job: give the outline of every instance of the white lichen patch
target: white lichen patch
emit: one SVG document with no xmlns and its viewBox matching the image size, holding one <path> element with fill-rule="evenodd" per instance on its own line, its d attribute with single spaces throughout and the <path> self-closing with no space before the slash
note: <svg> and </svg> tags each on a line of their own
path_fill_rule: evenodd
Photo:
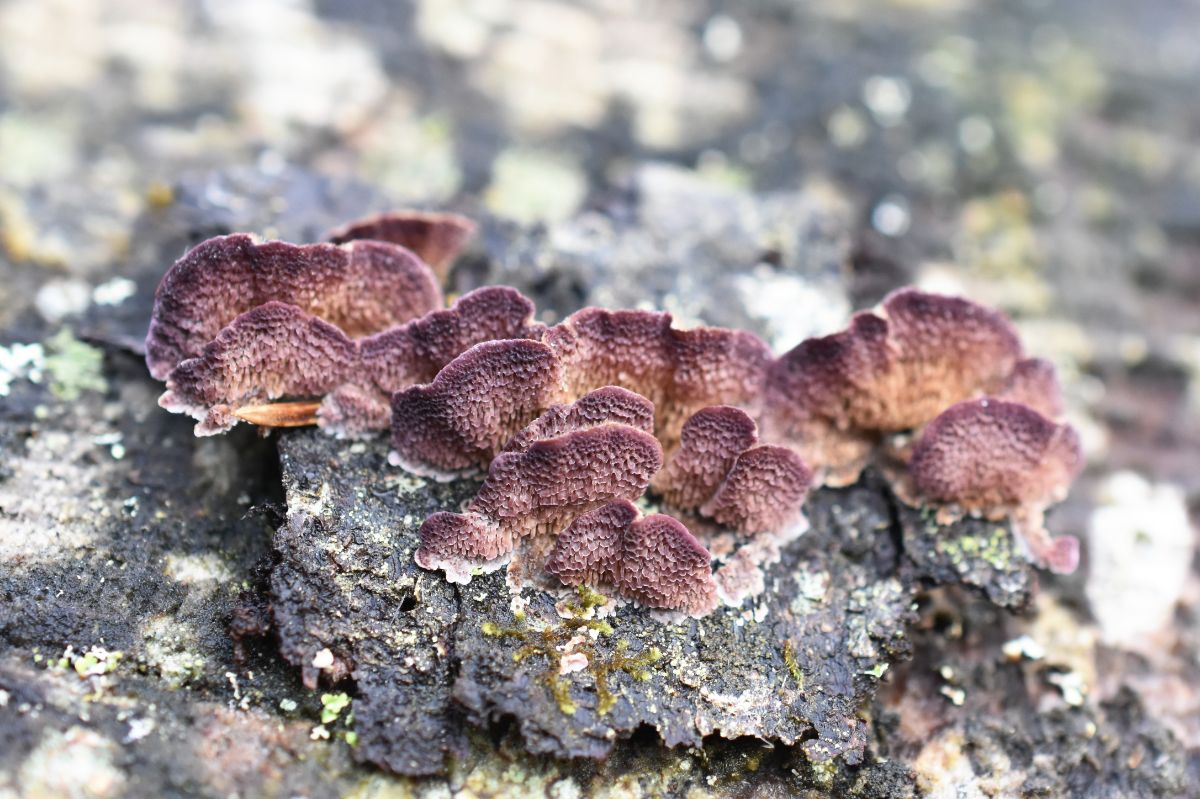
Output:
<svg viewBox="0 0 1200 799">
<path fill-rule="evenodd" d="M 110 458 L 96 459 L 93 436 L 102 434 L 108 425 L 99 420 L 91 420 L 75 433 L 57 429 L 50 424 L 41 425 L 38 434 L 25 439 L 23 453 L 7 461 L 8 473 L 0 483 L 0 506 L 5 510 L 5 529 L 0 538 L 0 563 L 19 557 L 27 564 L 52 561 L 63 553 L 93 547 L 106 536 L 114 520 L 127 512 L 121 507 L 122 498 L 114 497 L 108 487 L 120 479 L 119 473 L 126 468 L 122 462 Z M 111 561 L 99 563 L 79 561 L 76 579 L 89 581 L 114 578 L 124 566 Z"/>
<path fill-rule="evenodd" d="M 120 305 L 136 293 L 137 283 L 127 278 L 115 277 L 92 288 L 91 299 L 94 304 L 104 306 L 113 306 Z"/>
<path fill-rule="evenodd" d="M 1190 523 L 1184 493 L 1177 485 L 1151 483 L 1133 472 L 1119 472 L 1112 475 L 1102 484 L 1097 498 L 1101 504 L 1093 511 L 1088 528 L 1090 571 L 1086 589 L 1091 608 L 1099 623 L 1101 636 L 1109 644 L 1131 648 L 1153 646 L 1149 636 L 1170 623 L 1176 605 L 1184 591 L 1193 557 L 1196 535 Z"/>
<path fill-rule="evenodd" d="M 6 347 L 0 346 L 0 398 L 10 394 L 12 384 L 19 379 L 26 379 L 34 383 L 41 383 L 45 356 L 44 347 L 39 343 L 18 343 Z"/>
<path fill-rule="evenodd" d="M 796 592 L 789 608 L 792 613 L 798 616 L 806 615 L 815 611 L 827 601 L 830 584 L 830 574 L 825 571 L 812 572 L 807 570 L 797 570 L 792 576 L 796 585 Z"/>
<path fill-rule="evenodd" d="M 185 554 L 169 553 L 166 557 L 165 574 L 172 579 L 185 584 L 192 584 L 208 582 L 227 583 L 233 579 L 234 573 L 217 553 L 208 552 L 196 554 Z"/>
<path fill-rule="evenodd" d="M 43 319 L 52 324 L 57 324 L 69 317 L 77 316 L 88 308 L 91 298 L 91 290 L 86 282 L 76 279 L 56 279 L 47 282 L 39 288 L 35 295 L 34 306 Z"/>
<path fill-rule="evenodd" d="M 765 264 L 746 274 L 738 276 L 735 282 L 740 300 L 748 312 L 766 325 L 769 340 L 776 352 L 785 352 L 807 338 L 833 333 L 845 325 L 851 310 L 849 302 L 840 286 L 832 281 L 817 283 L 794 275 L 781 273 Z"/>
</svg>

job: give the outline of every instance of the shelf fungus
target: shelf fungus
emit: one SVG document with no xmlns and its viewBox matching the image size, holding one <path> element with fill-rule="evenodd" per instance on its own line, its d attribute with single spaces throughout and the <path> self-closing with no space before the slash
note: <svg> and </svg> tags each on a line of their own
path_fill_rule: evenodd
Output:
<svg viewBox="0 0 1200 799">
<path fill-rule="evenodd" d="M 908 467 L 914 500 L 992 517 L 1010 517 L 1034 559 L 1056 572 L 1069 573 L 1075 570 L 1079 557 L 1077 540 L 1069 535 L 1053 539 L 1042 524 L 1045 507 L 1062 499 L 1083 465 L 1079 437 L 1071 427 L 1052 421 L 1028 406 L 1003 400 L 983 399 L 956 404 L 931 421 L 914 447 Z"/>
<path fill-rule="evenodd" d="M 1000 399 L 1023 404 L 1046 417 L 1056 419 L 1062 416 L 1064 409 L 1064 401 L 1054 366 L 1049 362 L 1040 358 L 1026 358 L 1016 364 L 1005 385 L 995 396 Z"/>
<path fill-rule="evenodd" d="M 552 405 L 561 395 L 559 369 L 554 353 L 545 344 L 533 340 L 519 339 L 478 343 L 454 359 L 428 384 L 413 386 L 392 395 L 392 439 L 396 463 L 417 474 L 445 480 L 487 465 L 513 435 Z"/>
<path fill-rule="evenodd" d="M 529 340 L 498 342 L 478 346 L 459 355 L 427 386 L 417 386 L 393 395 L 393 442 L 399 463 L 420 474 L 445 479 L 486 464 L 522 425 L 552 406 L 570 403 L 602 387 L 624 388 L 646 397 L 654 411 L 654 432 L 668 449 L 677 441 L 683 421 L 700 408 L 721 401 L 752 406 L 757 401 L 769 361 L 767 346 L 751 333 L 715 328 L 673 330 L 669 314 L 644 311 L 611 311 L 589 307 L 552 327 L 528 327 Z"/>
<path fill-rule="evenodd" d="M 747 537 L 761 532 L 782 530 L 798 520 L 803 502 L 812 480 L 812 473 L 797 453 L 787 447 L 758 444 L 757 425 L 746 412 L 732 406 L 712 406 L 696 412 L 682 427 L 680 444 L 652 485 L 669 507 L 696 512 Z"/>
<path fill-rule="evenodd" d="M 393 244 L 365 241 L 343 245 L 322 244 L 299 246 L 276 242 L 258 244 L 246 235 L 215 238 L 193 248 L 170 269 L 160 284 L 147 341 L 147 362 L 152 374 L 167 383 L 159 405 L 195 417 L 198 436 L 223 432 L 241 420 L 271 428 L 315 424 L 340 437 L 357 437 L 388 426 L 390 419 L 389 395 L 400 388 L 431 380 L 446 363 L 477 342 L 528 335 L 532 330 L 533 303 L 509 287 L 484 287 L 461 297 L 451 308 L 441 309 L 441 295 L 427 267 L 407 250 Z"/>
<path fill-rule="evenodd" d="M 746 331 L 706 327 L 683 330 L 673 328 L 671 314 L 660 312 L 586 308 L 545 331 L 542 338 L 554 351 L 562 366 L 564 390 L 569 399 L 605 385 L 617 385 L 640 393 L 655 405 L 656 433 L 668 448 L 677 441 L 683 423 L 698 410 L 709 405 L 722 404 L 756 406 L 772 356 L 764 341 Z"/>
<path fill-rule="evenodd" d="M 442 295 L 428 267 L 409 250 L 393 244 L 362 240 L 344 245 L 324 244 L 296 245 L 278 241 L 260 242 L 246 233 L 211 238 L 192 248 L 167 271 L 158 287 L 146 342 L 147 364 L 152 375 L 163 381 L 182 361 L 202 355 L 204 347 L 239 316 L 271 301 L 289 304 L 340 329 L 349 338 L 373 334 L 423 315 L 442 306 Z"/>
<path fill-rule="evenodd" d="M 494 457 L 483 485 L 462 513 L 438 512 L 429 517 L 420 529 L 421 544 L 414 559 L 423 568 L 444 570 L 451 581 L 468 582 L 474 569 L 486 571 L 502 564 L 524 538 L 537 538 L 529 543 L 535 558 L 575 517 L 614 500 L 639 498 L 662 463 L 662 450 L 657 440 L 643 429 L 578 413 L 574 418 L 578 426 L 547 438 L 521 437 L 523 444 Z M 625 416 L 625 407 L 618 405 L 618 418 Z M 555 426 L 535 422 L 535 429 Z"/>
<path fill-rule="evenodd" d="M 980 588 L 1012 608 L 1027 600 L 1033 577 L 1027 561 L 1069 572 L 1079 560 L 1076 541 L 1046 532 L 1042 514 L 1063 497 L 1082 464 L 1078 435 L 1061 421 L 1064 400 L 1052 365 L 1027 355 L 1007 317 L 967 300 L 905 289 L 853 317 L 844 331 L 805 342 L 778 358 L 751 332 L 714 328 L 675 329 L 667 312 L 583 308 L 553 326 L 534 321 L 534 304 L 512 287 L 478 288 L 445 309 L 431 264 L 444 268 L 471 231 L 464 219 L 412 214 L 377 216 L 332 232 L 330 244 L 296 246 L 231 236 L 203 243 L 171 268 L 160 287 L 147 346 L 150 371 L 167 385 L 161 404 L 199 418 L 198 433 L 220 432 L 240 420 L 271 426 L 314 424 L 341 438 L 389 430 L 388 441 L 344 446 L 312 432 L 281 437 L 281 465 L 292 508 L 275 541 L 281 557 L 272 580 L 284 654 L 302 666 L 327 650 L 337 653 L 331 677 L 349 673 L 357 683 L 362 758 L 408 774 L 441 773 L 445 755 L 465 751 L 461 725 L 514 717 L 530 750 L 566 757 L 604 757 L 617 740 L 649 725 L 670 745 L 700 746 L 713 734 L 801 745 L 813 760 L 861 761 L 869 736 L 860 714 L 885 667 L 905 655 L 918 586 L 951 582 Z M 389 443 L 388 463 L 449 485 L 396 478 L 382 463 Z M 454 480 L 481 471 L 483 481 Z"/>
<path fill-rule="evenodd" d="M 876 310 L 856 313 L 847 329 L 833 335 L 807 340 L 775 361 L 769 373 L 764 404 L 763 427 L 767 441 L 794 445 L 808 463 L 819 464 L 823 483 L 838 486 L 854 483 L 882 436 L 919 428 L 953 403 L 1003 389 L 1021 356 L 1021 346 L 1013 326 L 1003 315 L 964 299 L 905 289 L 890 294 Z"/>
<path fill-rule="evenodd" d="M 717 553 L 715 583 L 730 604 L 761 590 L 763 570 L 804 526 L 801 510 L 811 485 L 849 486 L 873 460 L 891 477 L 903 499 L 980 516 L 1011 515 L 1033 559 L 1059 571 L 1072 570 L 1079 556 L 1072 538 L 1051 539 L 1041 524 L 1043 509 L 1061 498 L 1080 467 L 1079 438 L 1058 419 L 1064 404 L 1052 365 L 1024 354 L 1012 323 L 1002 314 L 964 299 L 905 289 L 892 293 L 874 310 L 856 313 L 844 331 L 806 341 L 776 359 L 762 340 L 747 331 L 713 328 L 675 329 L 667 312 L 584 308 L 551 327 L 534 321 L 534 303 L 509 286 L 480 287 L 444 309 L 438 281 L 475 229 L 471 222 L 451 214 L 408 212 L 373 216 L 330 232 L 331 243 L 294 245 L 238 234 L 210 239 L 187 252 L 165 275 L 158 289 L 147 341 L 147 365 L 166 385 L 160 405 L 195 417 L 198 435 L 222 432 L 242 420 L 269 428 L 315 424 L 337 437 L 360 437 L 390 429 L 393 464 L 441 481 L 486 469 L 481 490 L 461 513 L 435 512 L 422 526 L 416 562 L 460 581 L 514 557 L 572 583 L 596 581 L 649 606 L 707 613 L 715 604 L 713 561 L 701 540 Z M 690 524 L 666 515 L 630 516 L 630 507 L 646 493 Z"/>
<path fill-rule="evenodd" d="M 446 212 L 395 211 L 378 214 L 354 221 L 330 231 L 326 237 L 329 241 L 339 244 L 357 240 L 374 240 L 398 244 L 411 250 L 433 269 L 439 280 L 444 281 L 453 263 L 477 229 L 475 223 L 463 216 Z"/>
<path fill-rule="evenodd" d="M 611 503 L 579 516 L 558 536 L 545 569 L 566 584 L 610 588 L 620 595 L 651 608 L 677 610 L 696 617 L 707 615 L 717 606 L 717 592 L 710 565 L 711 555 L 682 522 L 669 515 L 659 513 L 644 517 L 629 500 Z"/>
</svg>

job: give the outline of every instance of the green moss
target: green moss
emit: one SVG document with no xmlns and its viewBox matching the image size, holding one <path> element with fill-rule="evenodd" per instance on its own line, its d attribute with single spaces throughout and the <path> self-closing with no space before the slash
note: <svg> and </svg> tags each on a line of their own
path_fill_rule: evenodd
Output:
<svg viewBox="0 0 1200 799">
<path fill-rule="evenodd" d="M 593 608 L 607 604 L 607 597 L 584 586 L 578 590 L 579 602 L 564 605 L 571 615 L 557 624 L 535 626 L 521 613 L 514 613 L 515 626 L 507 627 L 488 622 L 481 624 L 481 632 L 490 638 L 512 639 L 522 644 L 511 654 L 514 662 L 522 663 L 540 658 L 545 659 L 546 667 L 539 679 L 545 685 L 561 711 L 571 716 L 579 709 L 571 694 L 572 680 L 559 674 L 561 647 L 583 630 L 596 632 L 600 636 L 611 636 L 615 631 L 609 621 L 587 617 Z M 587 657 L 588 667 L 577 673 L 591 676 L 596 686 L 598 714 L 605 715 L 615 706 L 616 697 L 610 687 L 610 677 L 615 671 L 627 674 L 633 679 L 641 681 L 650 679 L 649 667 L 662 659 L 662 652 L 652 646 L 634 655 L 627 654 L 628 641 L 620 640 L 610 656 L 603 658 L 592 641 L 592 636 L 585 636 L 584 643 L 576 643 L 574 651 Z"/>
<path fill-rule="evenodd" d="M 567 715 L 572 715 L 576 712 L 577 708 L 570 694 L 570 685 L 567 681 L 555 676 L 550 676 L 548 679 L 548 687 L 556 701 L 561 712 Z"/>
<path fill-rule="evenodd" d="M 574 623 L 576 627 L 585 626 L 598 630 L 605 634 L 611 634 L 611 626 L 604 622 L 593 622 L 607 629 L 607 632 L 599 626 L 591 627 L 587 622 L 588 617 L 592 616 L 593 609 L 604 605 L 609 601 L 607 597 L 585 585 L 577 586 L 578 603 L 572 602 L 565 603 L 565 609 L 571 613 L 571 618 L 567 619 L 568 624 Z"/>
<path fill-rule="evenodd" d="M 609 675 L 616 671 L 620 671 L 639 681 L 649 680 L 651 675 L 647 668 L 662 659 L 662 652 L 655 647 L 650 647 L 633 656 L 627 655 L 628 641 L 622 640 L 617 643 L 613 655 L 603 662 L 594 664 L 592 671 L 595 680 L 598 698 L 597 711 L 601 717 L 611 711 L 616 702 L 616 696 L 609 687 L 608 680 Z"/>
<path fill-rule="evenodd" d="M 802 670 L 796 657 L 794 646 L 791 640 L 784 641 L 783 652 L 783 656 L 784 662 L 797 686 L 798 690 L 803 692 L 805 683 L 804 675 Z"/>
<path fill-rule="evenodd" d="M 514 628 L 502 627 L 490 621 L 482 623 L 481 632 L 486 636 L 500 638 L 511 637 L 522 641 L 526 639 L 527 635 L 526 631 L 518 628 Z M 523 621 L 523 613 L 520 620 Z"/>
</svg>

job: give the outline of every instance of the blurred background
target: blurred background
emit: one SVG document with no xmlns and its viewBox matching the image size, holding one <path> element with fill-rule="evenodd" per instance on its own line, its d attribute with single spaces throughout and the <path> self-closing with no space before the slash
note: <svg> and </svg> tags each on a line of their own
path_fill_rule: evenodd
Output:
<svg viewBox="0 0 1200 799">
<path fill-rule="evenodd" d="M 18 342 L 40 341 L 97 305 L 117 305 L 147 285 L 129 283 L 140 263 L 138 238 L 183 196 L 255 222 L 261 235 L 297 235 L 278 221 L 289 199 L 250 203 L 237 189 L 238 176 L 308 174 L 336 192 L 372 191 L 363 203 L 452 207 L 556 234 L 560 244 L 617 218 L 631 196 L 651 196 L 670 212 L 698 197 L 795 198 L 820 225 L 840 291 L 808 297 L 786 281 L 795 259 L 765 246 L 756 258 L 727 266 L 752 278 L 737 285 L 749 318 L 762 306 L 757 325 L 778 347 L 843 324 L 848 313 L 907 283 L 966 294 L 1012 314 L 1030 350 L 1058 364 L 1091 466 L 1051 528 L 1085 539 L 1085 566 L 1041 601 L 1065 606 L 1088 640 L 1092 686 L 1103 695 L 1107 672 L 1141 686 L 1144 702 L 1194 751 L 1200 746 L 1200 582 L 1194 528 L 1200 501 L 1200 3 L 1195 0 L 974 2 L 959 0 L 697 2 L 693 0 L 425 0 L 419 3 L 378 0 L 0 0 L 0 387 L 21 377 Z M 665 305 L 685 319 L 728 322 L 718 299 L 676 291 L 690 264 L 665 244 L 655 269 L 669 284 L 578 286 L 579 299 Z M 719 214 L 746 208 L 734 202 L 704 206 Z"/>
</svg>

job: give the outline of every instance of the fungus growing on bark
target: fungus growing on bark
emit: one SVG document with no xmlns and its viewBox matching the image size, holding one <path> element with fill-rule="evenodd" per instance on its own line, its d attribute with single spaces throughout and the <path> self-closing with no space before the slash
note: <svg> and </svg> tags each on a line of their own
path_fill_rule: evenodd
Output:
<svg viewBox="0 0 1200 799">
<path fill-rule="evenodd" d="M 552 537 L 578 515 L 617 499 L 634 499 L 642 495 L 652 475 L 662 466 L 662 450 L 657 440 L 647 432 L 622 424 L 604 422 L 551 438 L 534 441 L 521 449 L 502 453 L 493 460 L 484 484 L 462 513 L 437 512 L 427 519 L 420 530 L 421 544 L 415 555 L 418 565 L 428 569 L 444 569 L 449 580 L 469 582 L 471 569 L 484 568 L 509 555 L 520 540 L 535 535 Z"/>
<path fill-rule="evenodd" d="M 272 301 L 244 313 L 219 332 L 198 357 L 187 359 L 170 371 L 159 404 L 170 411 L 187 413 L 198 419 L 197 436 L 221 432 L 236 423 L 237 409 L 255 402 L 269 401 L 285 395 L 321 396 L 347 381 L 355 365 L 356 347 L 339 328 L 290 304 Z"/>
<path fill-rule="evenodd" d="M 956 507 L 966 511 L 996 517 L 1011 514 L 1033 557 L 1057 572 L 1072 572 L 1078 563 L 1078 543 L 1072 536 L 1052 539 L 1041 524 L 1045 507 L 1064 498 L 1073 479 L 1083 467 L 1079 437 L 1071 427 L 1053 422 L 1025 405 L 987 398 L 956 404 L 931 421 L 914 448 L 908 469 L 917 501 Z"/>
<path fill-rule="evenodd" d="M 649 433 L 653 432 L 653 406 L 651 402 L 637 393 L 615 386 L 608 386 L 588 393 L 572 404 L 553 405 L 508 441 L 504 447 L 505 452 L 524 451 L 534 442 L 604 423 L 623 424 Z"/>
<path fill-rule="evenodd" d="M 756 401 L 769 357 L 766 345 L 748 332 L 704 328 L 685 331 L 671 330 L 669 314 L 638 311 L 610 311 L 589 307 L 552 328 L 527 327 L 527 335 L 541 339 L 467 351 L 446 366 L 430 385 L 399 392 L 393 399 L 393 436 L 398 459 L 419 473 L 441 477 L 486 464 L 517 429 L 553 405 L 573 401 L 601 387 L 617 387 L 637 392 L 653 403 L 656 435 L 670 447 L 684 419 L 697 409 L 718 400 L 748 404 Z M 520 360 L 519 366 L 507 362 L 511 357 Z"/>
<path fill-rule="evenodd" d="M 476 231 L 476 224 L 465 217 L 453 213 L 412 211 L 393 211 L 379 214 L 360 219 L 330 231 L 326 239 L 337 244 L 358 240 L 377 240 L 401 245 L 411 250 L 434 270 L 440 280 L 445 279 L 453 262 Z"/>
<path fill-rule="evenodd" d="M 741 453 L 758 443 L 757 428 L 752 418 L 742 410 L 729 406 L 712 406 L 697 411 L 682 426 L 679 446 L 652 485 L 668 505 L 682 509 L 698 508 L 713 496 Z"/>
<path fill-rule="evenodd" d="M 1063 414 L 1064 404 L 1061 389 L 1054 366 L 1048 361 L 1038 358 L 1029 358 L 1018 361 L 1004 388 L 995 394 L 998 399 L 1020 403 L 1029 407 L 1048 418 L 1058 418 Z"/>
<path fill-rule="evenodd" d="M 652 608 L 678 610 L 697 617 L 711 612 L 717 604 L 716 586 L 710 567 L 711 555 L 681 522 L 669 515 L 655 514 L 642 518 L 636 507 L 627 500 L 605 505 L 576 518 L 558 538 L 545 568 L 567 585 L 586 584 L 595 587 L 610 587 L 620 595 Z"/>
<path fill-rule="evenodd" d="M 449 309 L 439 310 L 375 335 L 353 341 L 337 327 L 290 304 L 272 301 L 238 316 L 209 343 L 198 357 L 183 361 L 166 377 L 167 389 L 159 403 L 169 410 L 188 413 L 201 421 L 196 430 L 198 436 L 222 432 L 240 420 L 275 427 L 317 423 L 338 437 L 359 436 L 387 427 L 390 416 L 389 397 L 392 391 L 432 379 L 445 364 L 477 342 L 524 335 L 531 329 L 532 303 L 518 292 L 508 287 L 485 287 L 463 296 Z M 273 403 L 281 397 L 300 398 L 292 402 Z"/>
<path fill-rule="evenodd" d="M 829 336 L 807 340 L 775 361 L 768 375 L 763 423 L 766 440 L 786 442 L 798 446 L 806 461 L 822 465 L 827 471 L 826 482 L 839 486 L 856 480 L 865 458 L 880 435 L 920 427 L 952 403 L 1003 389 L 1021 354 L 1020 343 L 1010 322 L 1002 314 L 963 299 L 904 289 L 887 296 L 878 310 L 856 313 L 847 329 Z"/>
<path fill-rule="evenodd" d="M 757 403 L 771 355 L 763 340 L 745 331 L 718 328 L 672 329 L 670 314 L 659 312 L 586 308 L 545 331 L 543 340 L 554 350 L 562 364 L 567 397 L 576 397 L 604 385 L 619 385 L 644 395 L 655 404 L 656 432 L 667 447 L 673 446 L 686 419 L 702 407 L 718 404 L 751 405 Z"/>
<path fill-rule="evenodd" d="M 812 478 L 812 473 L 797 453 L 787 447 L 768 445 L 751 448 L 740 454 L 717 491 L 700 509 L 700 513 L 745 535 L 781 530 L 797 521 Z"/>
<path fill-rule="evenodd" d="M 146 362 L 153 377 L 162 380 L 182 361 L 199 356 L 206 345 L 241 314 L 272 301 L 290 304 L 335 326 L 351 339 L 368 335 L 420 316 L 443 305 L 440 291 L 429 268 L 407 249 L 380 241 L 357 241 L 345 245 L 323 244 L 296 245 L 278 241 L 260 243 L 247 233 L 212 238 L 192 248 L 167 271 L 158 287 L 146 342 Z"/>
<path fill-rule="evenodd" d="M 697 510 L 703 515 L 742 534 L 748 534 L 781 529 L 797 520 L 813 475 L 797 453 L 783 446 L 758 446 L 757 428 L 752 418 L 742 410 L 728 406 L 714 406 L 697 411 L 682 427 L 680 445 L 652 485 L 667 505 L 684 510 Z"/>
<path fill-rule="evenodd" d="M 392 398 L 392 441 L 399 463 L 412 472 L 446 480 L 463 471 L 486 465 L 513 435 L 553 403 L 561 393 L 559 367 L 552 350 L 540 341 L 514 339 L 478 343 L 447 364 L 429 384 L 414 386 L 395 393 Z"/>
<path fill-rule="evenodd" d="M 416 473 L 443 478 L 485 466 L 489 476 L 464 514 L 437 513 L 423 525 L 417 562 L 462 580 L 465 569 L 505 557 L 526 537 L 548 542 L 582 513 L 587 515 L 559 547 L 572 547 L 576 536 L 595 536 L 579 563 L 558 551 L 551 570 L 572 579 L 605 582 L 653 607 L 711 608 L 711 595 L 656 587 L 707 571 L 708 555 L 681 523 L 662 514 L 640 519 L 620 503 L 639 497 L 662 464 L 664 446 L 672 457 L 652 485 L 668 506 L 699 515 L 754 542 L 736 542 L 739 568 L 764 564 L 796 528 L 815 465 L 829 485 L 852 483 L 877 445 L 906 468 L 907 489 L 923 500 L 982 514 L 1012 513 L 1035 557 L 1061 571 L 1075 567 L 1074 540 L 1052 541 L 1041 526 L 1041 511 L 1063 494 L 1079 467 L 1079 440 L 1071 429 L 1050 421 L 1062 413 L 1062 396 L 1051 364 L 1023 356 L 1014 329 L 1005 316 L 966 300 L 907 289 L 890 294 L 877 310 L 855 314 L 845 331 L 804 342 L 778 359 L 750 332 L 715 328 L 673 329 L 669 313 L 585 308 L 552 328 L 533 322 L 533 304 L 513 288 L 491 287 L 472 291 L 446 310 L 426 259 L 444 272 L 475 228 L 468 220 L 450 214 L 388 213 L 332 231 L 328 244 L 260 243 L 244 233 L 214 238 L 190 250 L 165 275 L 158 289 L 146 347 L 150 372 L 167 383 L 160 405 L 198 418 L 197 434 L 221 432 L 241 420 L 274 427 L 316 423 L 338 436 L 357 436 L 390 425 L 396 460 Z M 623 573 L 625 555 L 640 557 L 661 544 L 678 563 L 669 567 L 654 562 Z"/>
<path fill-rule="evenodd" d="M 361 343 L 362 368 L 374 385 L 386 395 L 415 384 L 432 381 L 443 367 L 475 344 L 488 341 L 528 337 L 537 329 L 532 321 L 535 305 L 516 289 L 504 286 L 491 286 L 477 289 L 462 296 L 448 309 L 436 310 L 409 322 L 363 339 Z"/>
</svg>

